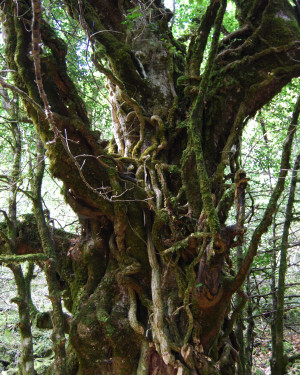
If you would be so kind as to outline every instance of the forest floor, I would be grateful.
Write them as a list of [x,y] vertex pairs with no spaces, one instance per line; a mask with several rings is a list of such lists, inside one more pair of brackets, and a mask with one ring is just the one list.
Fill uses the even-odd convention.
[[[256,338],[253,356],[253,375],[271,375],[270,364],[271,354],[272,356],[271,347],[271,338],[270,334],[265,332],[264,338]],[[292,355],[300,352],[300,334],[294,329],[299,327],[293,327],[293,329],[286,330],[284,346],[287,354]],[[300,360],[292,365],[288,371],[288,375],[300,375]]]

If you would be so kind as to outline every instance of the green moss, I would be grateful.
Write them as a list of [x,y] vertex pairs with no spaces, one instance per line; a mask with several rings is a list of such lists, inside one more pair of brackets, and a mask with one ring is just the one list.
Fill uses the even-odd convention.
[[177,83],[178,86],[188,83],[190,78],[189,76],[184,75],[179,77],[178,76]]
[[[14,23],[17,40],[14,57],[14,61],[18,68],[18,74],[23,81],[22,88],[24,88],[24,83],[29,94],[35,101],[39,103],[41,102],[35,82],[35,77],[33,73],[33,63],[28,56],[31,44],[30,34],[25,30],[23,22],[17,17],[14,18]],[[28,11],[28,7],[22,7],[24,13]]]
[[152,230],[152,236],[154,245],[157,250],[161,252],[166,249],[166,247],[163,243],[164,240],[170,237],[171,234],[169,228],[169,218],[168,214],[165,210],[161,210],[156,212],[156,214],[153,225]]
[[28,244],[31,247],[35,249],[41,248],[41,243],[38,230],[37,223],[35,216],[32,214],[24,214],[21,218],[22,221],[18,222],[17,226],[18,236],[19,242],[23,242]]
[[175,126],[176,119],[176,115],[178,108],[178,104],[179,100],[177,95],[174,99],[168,115],[167,122],[170,125],[167,127],[173,126],[171,125]]
[[[281,2],[278,8],[275,6],[272,12],[268,12],[267,16],[264,17],[264,21],[260,29],[260,35],[264,38],[273,46],[281,46],[284,42],[283,38],[286,39],[286,43],[293,42],[291,41],[299,40],[299,26],[293,10],[291,5],[286,2],[285,1],[284,6]],[[272,29],[272,33],[270,33],[270,29]]]
[[196,162],[195,159],[195,155],[193,151],[193,147],[190,143],[184,152],[183,152],[181,160],[182,169],[181,170],[182,174],[183,186],[188,203],[190,212],[192,216],[198,218],[202,210],[202,206],[200,188],[198,176],[195,169]]

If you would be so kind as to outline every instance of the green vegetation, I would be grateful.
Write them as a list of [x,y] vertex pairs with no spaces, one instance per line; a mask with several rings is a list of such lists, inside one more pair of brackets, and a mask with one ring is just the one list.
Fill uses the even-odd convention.
[[[11,299],[15,296],[15,284],[11,272],[2,265],[0,278],[1,286],[1,305],[0,328],[0,360],[1,358],[0,371],[2,375],[13,375],[18,374],[18,364],[21,353],[21,341],[18,327],[19,319],[15,304],[11,303]],[[50,337],[51,331],[46,331],[33,327],[35,366],[36,371],[40,375],[44,375],[53,360],[53,352],[51,348],[51,342]],[[45,281],[42,271],[36,270],[35,278],[32,284],[32,294],[35,304],[38,309],[45,310],[50,308],[50,303],[47,297],[47,290]]]

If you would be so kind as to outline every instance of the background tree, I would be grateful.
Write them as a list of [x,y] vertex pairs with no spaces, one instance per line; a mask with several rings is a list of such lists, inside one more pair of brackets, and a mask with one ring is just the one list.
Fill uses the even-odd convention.
[[288,359],[284,352],[283,345],[284,336],[283,332],[284,326],[283,320],[284,310],[285,281],[287,268],[287,257],[288,247],[289,231],[292,220],[296,186],[297,182],[297,176],[300,163],[300,155],[298,154],[295,161],[292,173],[291,185],[286,209],[284,226],[282,236],[281,247],[279,272],[278,289],[276,295],[276,300],[277,304],[274,322],[274,336],[272,342],[273,345],[272,350],[272,360],[271,364],[272,374],[279,374],[286,373],[286,367],[288,363]]
[[[52,174],[63,181],[65,198],[78,215],[82,225],[81,240],[70,254],[73,270],[65,268],[66,257],[58,257],[57,271],[70,293],[68,307],[73,312],[69,338],[79,364],[78,373],[137,374],[233,374],[239,351],[231,332],[239,307],[230,312],[232,298],[237,292],[242,296],[241,287],[249,271],[261,238],[271,223],[289,166],[289,158],[299,113],[299,105],[295,107],[294,118],[287,131],[282,154],[279,177],[268,205],[248,244],[246,253],[238,268],[232,269],[231,250],[244,240],[245,192],[249,180],[239,164],[240,138],[247,121],[294,77],[300,74],[299,28],[297,9],[287,1],[235,1],[239,28],[220,40],[227,1],[212,1],[191,30],[188,48],[174,38],[168,25],[173,13],[163,7],[162,1],[67,1],[57,3],[80,25],[88,41],[87,57],[107,79],[115,138],[108,144],[99,140],[99,133],[93,131],[90,118],[78,89],[71,79],[66,63],[67,44],[55,29],[53,15],[48,13],[49,23],[42,17],[40,1],[17,1],[6,1],[1,4],[7,61],[15,85],[1,79],[2,86],[18,93],[46,148]],[[236,206],[236,223],[229,225],[227,219],[234,201]],[[70,374],[78,372],[76,366],[71,366]]]
[[13,158],[10,173],[6,174],[7,186],[9,191],[8,204],[8,211],[1,209],[4,219],[4,225],[0,230],[1,242],[6,244],[6,258],[12,258],[7,260],[7,265],[12,271],[17,288],[17,295],[11,301],[17,304],[20,322],[19,326],[20,330],[22,352],[21,357],[20,370],[20,374],[25,375],[25,374],[34,375],[33,341],[32,340],[30,312],[32,304],[30,290],[30,284],[33,274],[33,264],[28,263],[25,274],[23,271],[21,265],[13,262],[13,258],[17,251],[18,224],[17,219],[17,199],[19,187],[21,180],[21,166],[22,144],[19,120],[19,98],[10,98],[6,90],[1,90],[2,102],[7,111],[9,118],[7,119],[10,132],[8,135],[9,144],[11,148],[10,150],[13,154]]

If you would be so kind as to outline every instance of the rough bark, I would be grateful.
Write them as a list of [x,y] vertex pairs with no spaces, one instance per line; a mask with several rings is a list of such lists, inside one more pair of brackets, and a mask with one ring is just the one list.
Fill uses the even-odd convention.
[[[184,46],[175,41],[168,27],[170,16],[160,1],[78,1],[68,0],[64,2],[71,16],[78,21],[94,48],[93,61],[97,69],[107,76],[112,111],[115,145],[113,152],[101,147],[95,133],[91,131],[89,119],[83,103],[68,74],[65,59],[68,48],[45,21],[32,25],[32,11],[30,1],[2,2],[3,23],[8,39],[6,53],[10,67],[14,72],[15,89],[23,98],[24,105],[47,149],[52,174],[64,182],[66,199],[78,215],[83,227],[81,240],[76,240],[69,254],[72,270],[65,269],[63,257],[58,256],[57,268],[68,287],[68,306],[72,312],[70,340],[79,361],[79,370],[70,370],[69,374],[188,374],[234,374],[237,349],[231,341],[227,327],[232,327],[237,312],[230,313],[230,301],[246,278],[262,234],[266,231],[284,182],[285,174],[280,174],[280,183],[260,225],[255,232],[244,260],[235,277],[231,275],[230,249],[242,241],[244,229],[240,219],[231,227],[225,223],[235,197],[241,196],[247,185],[246,172],[239,173],[232,150],[234,144],[239,149],[239,138],[247,120],[293,78],[300,74],[299,26],[295,12],[288,1],[238,1],[241,28],[219,42],[219,34],[226,5],[226,1],[212,1],[192,41],[186,58]],[[208,35],[213,27],[215,31],[208,60],[204,68],[202,58]],[[125,14],[135,6],[140,6],[142,15],[127,26]],[[294,128],[285,147],[282,168],[287,167]],[[224,171],[229,162],[232,167],[232,184],[228,187]],[[40,60],[38,31],[42,42],[50,52]],[[236,199],[237,208],[244,203]]]

